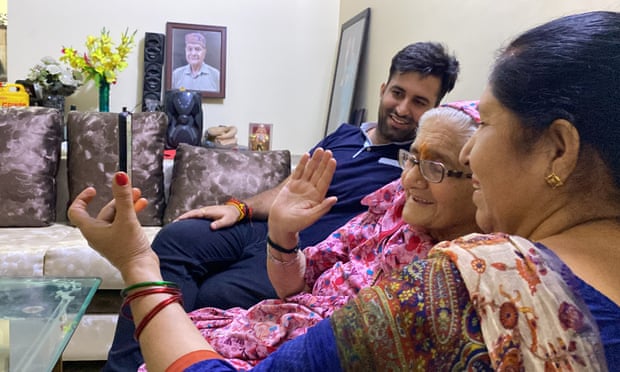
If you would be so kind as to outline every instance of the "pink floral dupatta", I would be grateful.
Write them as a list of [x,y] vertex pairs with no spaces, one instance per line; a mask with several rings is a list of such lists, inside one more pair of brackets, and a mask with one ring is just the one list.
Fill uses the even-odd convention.
[[472,234],[450,242],[439,243],[432,251],[428,258],[443,254],[448,256],[456,265],[463,279],[480,320],[482,333],[494,370],[509,370],[517,366],[527,371],[581,370],[594,371],[607,371],[603,348],[596,324],[586,306],[570,287],[565,275],[573,276],[569,269],[549,249],[542,249],[524,238],[502,234]]

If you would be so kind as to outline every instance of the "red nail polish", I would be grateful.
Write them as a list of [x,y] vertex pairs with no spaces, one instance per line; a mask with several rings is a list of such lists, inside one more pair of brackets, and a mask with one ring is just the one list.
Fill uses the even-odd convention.
[[125,186],[128,182],[129,181],[128,176],[124,173],[117,173],[115,179],[116,179],[116,183],[120,186]]

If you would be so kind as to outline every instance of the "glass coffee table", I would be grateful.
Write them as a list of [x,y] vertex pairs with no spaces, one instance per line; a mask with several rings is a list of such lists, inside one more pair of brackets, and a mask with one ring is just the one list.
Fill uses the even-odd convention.
[[18,277],[0,277],[0,372],[51,371],[60,364],[61,356],[101,282],[100,278]]

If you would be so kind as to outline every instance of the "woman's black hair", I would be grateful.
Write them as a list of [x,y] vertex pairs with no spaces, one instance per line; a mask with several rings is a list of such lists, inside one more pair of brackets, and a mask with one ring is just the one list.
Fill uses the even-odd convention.
[[521,119],[529,135],[534,136],[543,131],[556,119],[567,119],[577,128],[582,143],[595,149],[612,172],[616,186],[620,186],[620,82],[620,12],[595,11],[562,17],[527,31],[516,38],[501,52],[493,68],[489,82],[494,96]]

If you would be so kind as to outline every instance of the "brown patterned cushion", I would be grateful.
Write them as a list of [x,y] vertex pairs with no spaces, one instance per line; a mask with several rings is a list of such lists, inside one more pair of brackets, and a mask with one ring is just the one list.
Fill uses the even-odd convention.
[[169,223],[181,214],[192,209],[208,205],[222,204],[232,196],[241,199],[249,197],[276,186],[290,174],[291,162],[290,152],[286,150],[265,151],[261,152],[206,148],[181,143],[176,150],[170,188],[170,194],[164,217],[164,223]]
[[56,219],[56,184],[55,177],[58,170],[62,138],[61,121],[60,113],[53,109],[38,107],[14,107],[0,110],[0,226],[29,227],[50,226]]
[[[97,190],[97,196],[89,206],[89,213],[95,214],[111,199],[112,195],[110,187],[113,174],[118,170],[118,113],[82,112],[73,111],[68,114],[67,130],[68,144],[68,157],[67,162],[69,197],[71,202],[86,186],[94,186]],[[141,188],[142,194],[149,202],[147,208],[137,215],[143,226],[161,226],[164,208],[163,155],[167,118],[164,112],[149,112],[147,113],[134,113],[132,120],[132,186]]]

